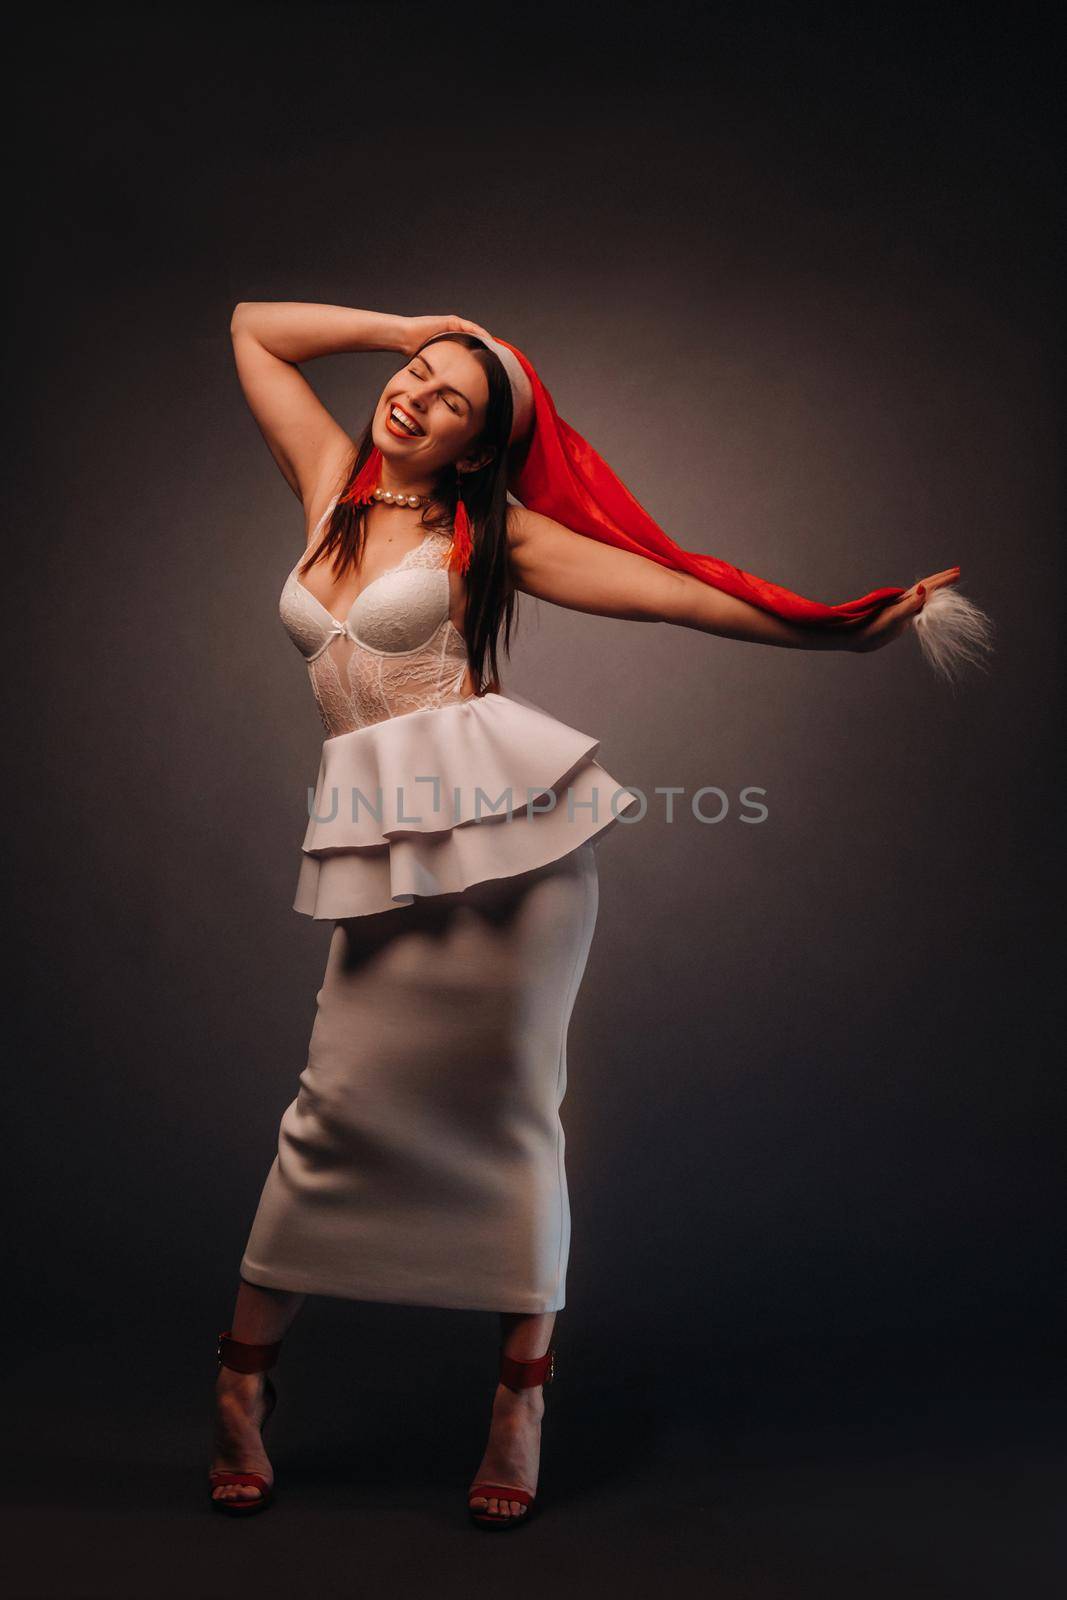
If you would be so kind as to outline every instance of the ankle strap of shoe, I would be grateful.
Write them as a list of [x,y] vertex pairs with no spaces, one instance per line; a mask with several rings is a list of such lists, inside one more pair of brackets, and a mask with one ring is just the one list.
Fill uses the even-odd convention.
[[543,1356],[529,1360],[516,1359],[500,1351],[500,1381],[516,1392],[524,1388],[554,1381],[556,1369],[556,1354],[553,1346]]
[[241,1342],[232,1338],[230,1329],[219,1334],[217,1354],[219,1365],[244,1373],[253,1373],[267,1370],[275,1365],[281,1348],[281,1341],[268,1344],[254,1344]]

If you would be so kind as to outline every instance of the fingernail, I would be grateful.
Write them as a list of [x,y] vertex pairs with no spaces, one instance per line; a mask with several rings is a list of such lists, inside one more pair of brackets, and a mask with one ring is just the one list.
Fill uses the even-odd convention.
[[921,584],[917,586],[917,593],[920,598],[924,598],[926,593],[924,585]]

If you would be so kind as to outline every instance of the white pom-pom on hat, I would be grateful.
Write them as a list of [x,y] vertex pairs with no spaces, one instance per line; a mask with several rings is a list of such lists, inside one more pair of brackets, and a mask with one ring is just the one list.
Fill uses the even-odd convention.
[[994,626],[990,616],[951,585],[944,585],[932,591],[921,609],[911,619],[924,656],[936,673],[950,683],[956,683],[967,666],[985,667],[987,658],[991,651]]

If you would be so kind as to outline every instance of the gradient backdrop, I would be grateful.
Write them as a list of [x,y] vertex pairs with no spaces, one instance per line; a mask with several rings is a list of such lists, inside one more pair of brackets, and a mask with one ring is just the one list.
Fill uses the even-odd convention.
[[[651,795],[648,817],[602,843],[600,921],[571,1030],[565,1122],[574,1231],[557,1403],[569,1434],[553,1472],[573,1493],[671,1461],[740,1459],[790,1414],[858,1441],[974,1376],[954,1415],[1041,1431],[1062,1401],[1063,1029],[1059,795],[1061,240],[1052,149],[1054,58],[1036,13],[798,7],[490,8],[411,5],[55,10],[23,22],[7,104],[15,287],[8,302],[12,757],[8,876],[14,987],[5,1121],[11,1403],[27,1399],[23,1511],[43,1519],[56,1462],[100,1514],[198,1495],[216,1329],[228,1325],[238,1259],[305,1053],[330,931],[290,911],[321,730],[302,664],[276,618],[280,585],[303,544],[302,515],[244,406],[227,333],[236,300],[291,299],[473,317],[527,351],[557,402],[675,539],[830,602],[961,563],[964,589],[996,618],[997,656],[955,695],[932,677],[911,638],[868,658],[764,649],[675,628],[580,615],[524,598],[506,686],[598,738],[607,770]],[[484,1440],[496,1330],[488,1315],[316,1301],[290,1334],[287,1462],[329,1497],[344,1472],[367,1492],[462,1494]],[[375,354],[330,358],[304,370],[343,424],[359,430],[395,360]],[[667,821],[656,786],[765,788],[766,823]],[[794,1594],[782,1527],[731,1587],[724,1594]],[[110,1589],[102,1572],[26,1593],[148,1593],[147,1577]],[[1017,1402],[1012,1385],[1045,1362],[1049,1384]],[[167,1567],[176,1594],[212,1593],[179,1565]],[[656,1558],[684,1562],[685,1536]]]

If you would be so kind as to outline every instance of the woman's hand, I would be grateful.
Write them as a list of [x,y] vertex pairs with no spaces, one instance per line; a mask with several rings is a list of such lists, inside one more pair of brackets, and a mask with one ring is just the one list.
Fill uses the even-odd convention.
[[917,612],[921,611],[930,592],[942,586],[957,583],[961,569],[957,566],[935,574],[914,585],[896,602],[884,609],[860,629],[842,636],[843,647],[851,652],[863,653],[878,650],[900,635]]
[[464,332],[486,339],[491,337],[483,327],[456,314],[401,317],[401,332],[404,342],[400,347],[404,355],[410,358],[419,347],[429,339],[444,332]]

